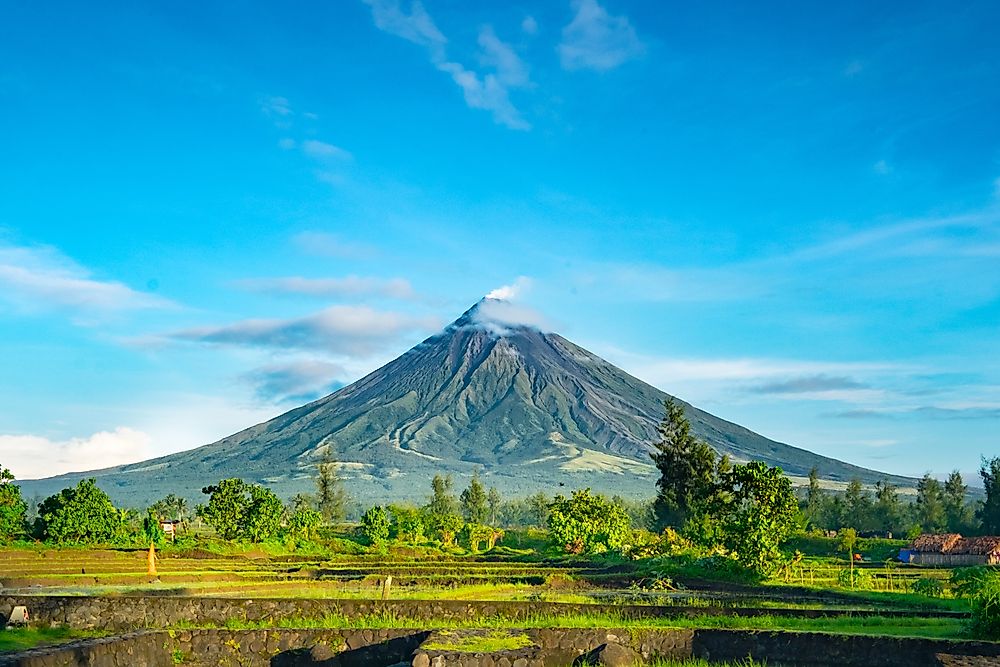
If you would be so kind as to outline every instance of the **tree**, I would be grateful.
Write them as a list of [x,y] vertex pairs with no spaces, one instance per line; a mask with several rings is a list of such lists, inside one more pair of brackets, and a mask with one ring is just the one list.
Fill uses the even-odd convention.
[[7,468],[0,466],[0,543],[9,542],[23,534],[25,529],[27,506],[21,495],[21,488],[14,483],[15,477]]
[[460,497],[462,513],[466,520],[472,523],[479,524],[485,524],[489,513],[488,500],[486,491],[479,479],[478,474],[474,474],[467,488],[462,492]]
[[464,523],[462,517],[456,514],[444,514],[440,515],[429,515],[426,522],[428,527],[441,542],[444,547],[451,547],[455,545],[456,537],[463,527]]
[[59,543],[68,543],[87,544],[115,542],[124,536],[124,513],[114,506],[108,495],[96,486],[96,480],[91,478],[80,481],[77,486],[65,489],[43,501],[39,508],[39,522],[43,538]]
[[362,533],[368,540],[372,546],[381,547],[388,540],[390,529],[390,523],[388,514],[385,508],[381,506],[374,506],[366,511],[362,517],[361,522],[361,527]]
[[901,507],[897,487],[886,480],[878,480],[875,485],[875,498],[874,513],[879,529],[888,532],[897,532],[901,522]]
[[779,547],[785,541],[795,525],[797,505],[791,483],[780,468],[768,466],[760,461],[733,466],[722,481],[728,496],[722,509],[722,533],[723,543],[742,564],[761,575],[769,574],[776,568],[782,557]]
[[859,479],[855,478],[848,483],[844,495],[845,527],[852,527],[860,531],[868,530],[870,521],[872,505],[870,495],[864,489]]
[[248,484],[239,478],[229,478],[221,481],[217,484],[202,488],[202,492],[210,496],[208,504],[200,507],[198,513],[216,532],[224,540],[235,540],[240,537],[244,513],[248,504],[247,491]]
[[940,482],[926,473],[922,479],[918,481],[916,502],[917,520],[924,532],[940,532],[946,528],[946,519]]
[[571,553],[600,553],[608,551],[619,551],[626,545],[630,534],[629,519],[624,511],[600,496],[592,494],[589,489],[574,491],[571,498],[567,499],[560,495],[556,497],[550,507],[548,525],[551,541]]
[[318,511],[306,506],[301,506],[293,511],[288,521],[287,529],[288,534],[298,539],[310,541],[315,540],[318,534],[318,529],[322,522],[322,516]]
[[549,514],[549,509],[551,502],[544,492],[539,491],[527,499],[528,511],[529,519],[533,525],[540,528],[547,525]]
[[965,501],[968,489],[959,470],[954,470],[945,482],[943,492],[943,499],[947,528],[949,532],[959,533],[968,532],[971,527],[973,518],[971,510]]
[[809,480],[804,511],[807,518],[814,523],[819,519],[822,508],[822,502],[824,498],[823,492],[819,480],[819,472],[817,467],[813,466],[810,470],[808,477]]
[[280,499],[269,489],[257,484],[249,485],[249,502],[245,510],[240,531],[242,538],[255,543],[267,541],[276,535],[281,526],[284,510]]
[[395,529],[396,537],[399,541],[408,542],[412,544],[417,544],[424,540],[424,519],[420,510],[410,507],[395,505],[389,506],[393,517],[393,526]]
[[498,526],[500,508],[502,504],[502,499],[498,490],[494,487],[490,487],[487,497],[487,501],[489,508],[490,525]]
[[660,477],[657,483],[658,491],[654,509],[658,528],[669,526],[678,529],[699,512],[705,512],[715,494],[717,481],[716,455],[710,446],[694,437],[690,432],[690,424],[684,413],[683,407],[671,398],[665,402],[665,415],[658,428],[660,439],[655,445],[656,450],[651,456],[660,473]]
[[977,517],[981,524],[981,531],[987,535],[1000,535],[1000,456],[989,459],[983,458],[980,469],[980,475],[982,479],[985,492],[985,499],[977,512]]
[[327,446],[322,459],[316,466],[315,484],[316,488],[316,505],[325,523],[330,524],[342,521],[346,513],[347,495],[342,483],[337,473],[337,465],[330,452],[331,447]]
[[850,568],[850,579],[852,590],[855,586],[854,565],[854,554],[858,541],[857,529],[853,528],[842,528],[838,533],[838,548],[843,551],[847,552],[849,556]]
[[159,520],[171,520],[186,521],[189,517],[189,512],[187,500],[174,494],[168,494],[168,495],[152,504],[149,509]]
[[203,493],[210,495],[209,503],[199,509],[200,516],[213,528],[222,539],[229,540],[241,539],[253,542],[263,542],[274,536],[280,527],[284,511],[281,502],[271,490],[256,484],[248,484],[241,479],[233,478],[224,480],[215,485],[203,488]]
[[458,511],[458,504],[452,492],[453,486],[453,481],[451,476],[435,475],[432,481],[432,495],[427,508],[428,513],[432,515],[441,515],[456,514]]

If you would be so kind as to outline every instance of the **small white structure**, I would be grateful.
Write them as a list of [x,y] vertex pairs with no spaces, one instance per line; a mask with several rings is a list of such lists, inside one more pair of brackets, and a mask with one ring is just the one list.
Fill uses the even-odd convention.
[[27,607],[23,605],[19,605],[13,607],[9,618],[7,622],[7,627],[26,626],[29,621],[29,613]]

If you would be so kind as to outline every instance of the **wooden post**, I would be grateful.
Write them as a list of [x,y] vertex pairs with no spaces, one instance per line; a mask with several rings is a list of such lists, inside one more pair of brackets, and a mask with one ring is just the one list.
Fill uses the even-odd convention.
[[381,599],[384,601],[389,599],[392,580],[393,579],[391,575],[387,575],[382,588],[382,594]]
[[155,553],[155,545],[151,541],[147,557],[147,561],[148,565],[147,574],[150,576],[157,576],[156,561],[157,557]]

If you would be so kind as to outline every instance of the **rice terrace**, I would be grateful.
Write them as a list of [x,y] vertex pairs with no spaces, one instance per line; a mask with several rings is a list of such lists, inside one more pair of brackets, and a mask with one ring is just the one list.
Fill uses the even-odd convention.
[[0,17],[0,123],[4,129],[0,208],[0,667],[1000,667],[1000,42],[1000,3],[747,2],[343,0],[86,3],[6,2]]

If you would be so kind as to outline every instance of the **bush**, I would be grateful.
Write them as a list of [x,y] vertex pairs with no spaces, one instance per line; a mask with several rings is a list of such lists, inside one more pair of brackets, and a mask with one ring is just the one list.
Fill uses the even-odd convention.
[[322,515],[318,511],[305,507],[301,507],[295,510],[289,519],[286,530],[288,535],[292,536],[297,539],[308,541],[314,541],[318,535],[318,529],[322,521]]
[[971,630],[976,637],[992,640],[1000,639],[1000,573],[996,569],[984,569],[980,576],[976,578],[970,597],[972,605]]
[[626,547],[630,534],[630,524],[628,516],[620,507],[609,502],[601,496],[591,494],[589,489],[574,491],[571,498],[567,499],[558,495],[550,506],[548,525],[550,536],[553,543],[570,553],[601,553],[609,551],[622,552]]
[[932,597],[942,597],[944,594],[944,585],[940,580],[929,577],[922,577],[913,582],[911,588],[911,592]]
[[849,588],[857,590],[869,590],[873,588],[873,577],[867,570],[858,568],[851,569],[846,568],[839,570],[837,577],[838,585],[844,588]]
[[208,505],[199,508],[199,514],[217,533],[224,540],[241,539],[257,543],[263,542],[275,536],[279,530],[284,510],[280,501],[272,491],[260,485],[249,484],[238,478],[222,480],[219,484],[204,488],[202,492],[211,495]]
[[366,538],[370,545],[377,547],[383,546],[388,539],[390,532],[390,524],[388,515],[384,507],[379,506],[375,506],[368,509],[361,518],[361,533]]

